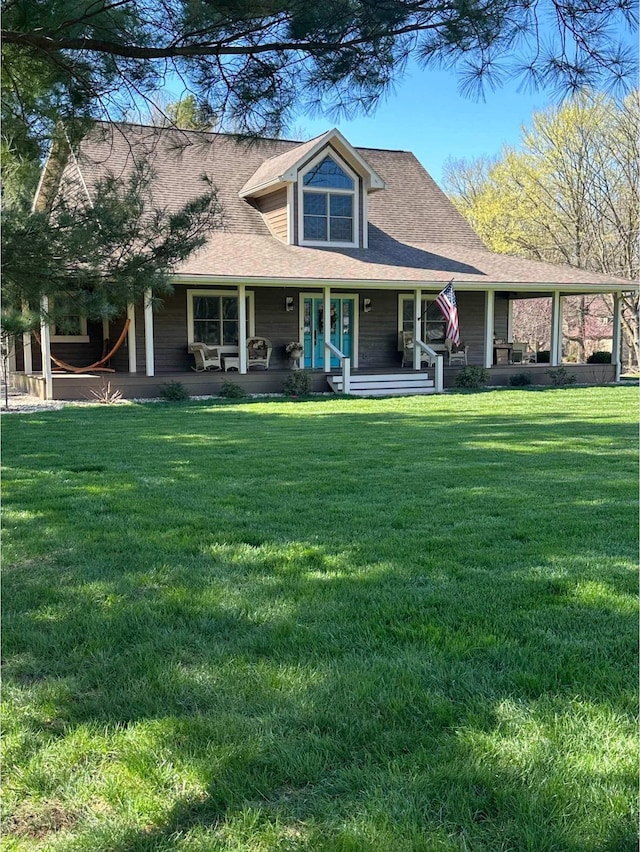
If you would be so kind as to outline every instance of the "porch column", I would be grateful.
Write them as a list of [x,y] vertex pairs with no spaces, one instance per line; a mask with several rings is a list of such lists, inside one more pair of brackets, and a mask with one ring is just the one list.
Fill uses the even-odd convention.
[[421,339],[421,323],[422,301],[422,292],[420,288],[416,288],[414,292],[414,336],[413,359],[413,370],[420,370],[421,362],[421,351],[416,342]]
[[552,322],[551,333],[550,366],[559,366],[561,362],[562,358],[562,303],[560,291],[554,291],[552,301]]
[[509,298],[508,301],[507,324],[507,343],[513,343],[513,299]]
[[612,363],[615,367],[615,382],[620,381],[621,369],[621,364],[622,318],[622,293],[615,293],[613,299],[613,329],[612,352]]
[[485,296],[485,331],[484,354],[484,367],[488,369],[493,366],[494,325],[495,309],[495,292],[492,290],[487,290]]
[[10,340],[8,342],[9,347],[8,354],[8,370],[11,374],[16,372],[16,358],[15,337],[11,336]]
[[[26,332],[22,334],[23,348],[23,355],[24,373],[29,374],[33,372],[32,355],[32,337],[31,332]],[[24,316],[28,313],[28,306],[25,301],[22,304],[22,310]]]
[[130,323],[127,335],[128,361],[128,365],[129,373],[137,373],[137,367],[136,333],[135,320],[135,306],[132,304],[128,304],[127,309],[127,317]]
[[247,374],[247,323],[246,300],[246,288],[244,284],[239,284],[238,287],[238,332],[239,342],[239,370],[240,374]]
[[155,374],[154,351],[154,325],[153,318],[152,297],[151,290],[145,291],[144,308],[145,353],[146,375],[152,378]]
[[[324,289],[323,328],[324,341],[325,343],[331,340],[331,290],[330,286],[325,286]],[[323,353],[324,373],[330,373],[331,369],[331,354],[327,347],[323,346]]]
[[48,297],[44,296],[41,299],[41,347],[42,369],[42,375],[45,381],[45,399],[50,401],[53,397],[52,390],[51,344],[50,337],[50,329],[48,321]]

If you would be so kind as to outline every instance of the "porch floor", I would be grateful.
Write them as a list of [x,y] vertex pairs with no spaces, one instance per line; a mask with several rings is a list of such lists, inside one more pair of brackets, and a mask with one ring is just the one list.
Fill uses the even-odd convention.
[[[217,395],[225,381],[240,385],[249,394],[282,394],[285,379],[292,372],[288,369],[271,369],[265,370],[255,369],[244,375],[234,371],[225,372],[163,371],[151,377],[139,373],[132,374],[124,372],[79,374],[53,373],[53,399],[66,400],[91,400],[91,391],[99,389],[108,382],[127,399],[158,397],[162,386],[171,381],[181,382],[191,396]],[[527,372],[533,385],[551,384],[547,372],[551,369],[549,364],[515,364],[489,367],[489,386],[507,386],[511,375]],[[616,373],[615,364],[563,364],[569,374],[576,376],[577,383],[598,384],[615,381]],[[45,381],[40,374],[12,373],[11,386],[42,399],[46,398]],[[310,372],[312,393],[330,393],[327,376],[341,374],[336,369],[330,374],[315,370]],[[402,368],[395,367],[387,369],[364,369],[352,370],[353,376],[398,374]],[[444,367],[444,388],[454,387],[456,375],[461,367]],[[425,371],[432,377],[433,370]]]

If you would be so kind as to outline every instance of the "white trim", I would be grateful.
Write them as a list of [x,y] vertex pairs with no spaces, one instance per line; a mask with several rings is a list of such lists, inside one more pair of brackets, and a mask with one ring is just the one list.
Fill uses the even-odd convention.
[[413,295],[414,305],[414,328],[413,365],[413,370],[420,370],[421,362],[421,351],[416,341],[422,340],[421,332],[422,318],[422,292],[421,288],[416,288]]
[[59,335],[55,334],[51,336],[51,341],[58,343],[89,343],[91,338],[87,335]]
[[[332,149],[322,148],[315,157],[306,163],[300,170],[297,177],[298,223],[298,245],[310,247],[335,248],[356,248],[360,247],[359,217],[360,205],[359,201],[360,191],[360,182],[358,174]],[[353,198],[352,219],[352,229],[353,241],[309,240],[304,240],[304,203],[303,199],[305,191],[320,195],[343,195]],[[303,178],[312,168],[328,156],[348,174],[354,184],[354,189],[325,188],[305,187]],[[330,229],[330,210],[328,206],[327,213],[327,228]]]
[[507,316],[507,341],[511,344],[513,341],[513,308],[514,308],[512,299],[508,299]]
[[294,201],[295,197],[294,188],[294,184],[290,183],[287,186],[287,245],[293,245],[295,240],[295,232]]
[[562,308],[561,295],[559,290],[555,290],[553,294],[552,303],[551,334],[550,366],[556,367],[560,365],[562,356],[561,352],[562,342]]
[[136,336],[136,322],[135,305],[130,303],[127,307],[127,317],[129,320],[129,327],[127,335],[128,359],[128,365],[129,373],[137,373],[137,359]]
[[15,337],[11,337],[10,342],[8,353],[8,368],[9,372],[14,373],[16,372],[16,358]]
[[[185,273],[175,275],[172,280],[175,284],[216,287],[236,286],[240,283],[255,287],[290,287],[323,288],[329,280],[332,286],[354,290],[371,289],[414,292],[416,281],[380,279],[356,279],[288,277],[219,275]],[[548,296],[560,286],[555,283],[528,283],[494,282],[489,283],[461,282],[456,278],[455,285],[456,291],[475,292],[502,291],[524,292],[528,294],[537,294],[541,297]],[[623,284],[579,284],[561,285],[563,294],[605,295],[616,292],[633,292],[631,281]],[[420,281],[420,286],[424,290],[439,292],[447,285],[448,280],[431,280],[425,279]]]
[[[324,302],[323,311],[323,339],[325,343],[331,340],[331,290],[330,285],[324,288],[323,295]],[[324,373],[331,373],[331,353],[326,344],[323,348],[323,355]]]
[[622,297],[615,293],[613,303],[613,328],[612,351],[612,362],[615,367],[615,381],[620,381],[621,371],[621,363],[622,319]]
[[151,290],[145,291],[144,310],[145,355],[146,375],[151,378],[155,375],[154,350],[154,327],[153,318],[152,295]]
[[[87,317],[77,314],[80,325],[80,334],[75,335],[65,334],[58,334],[50,332],[50,338],[51,342],[80,343],[90,343],[90,338],[88,332]],[[76,314],[69,314],[69,316],[76,316]],[[55,330],[55,323],[53,327]]]
[[[239,284],[235,289],[218,289],[214,288],[202,289],[187,289],[187,345],[194,343],[194,338],[193,334],[194,328],[193,301],[194,297],[203,296],[207,296],[211,297],[216,296],[228,296],[238,298],[239,287],[245,284]],[[246,290],[245,295],[249,302],[248,321],[248,337],[255,336],[255,303],[253,291]]]
[[485,329],[484,352],[484,367],[488,369],[493,366],[493,350],[495,335],[494,329],[495,315],[495,291],[491,290],[485,290]]
[[362,246],[365,250],[369,247],[368,238],[368,195],[362,186]]
[[382,189],[386,189],[386,183],[358,153],[338,129],[334,128],[316,139],[316,143],[309,149],[304,152],[298,161],[288,168],[279,179],[283,181],[296,181],[301,164],[318,152],[330,145],[335,149],[340,157],[353,160],[362,171],[366,184],[365,189],[369,191]]
[[[404,311],[403,310],[403,303],[407,301],[414,304],[414,321],[415,319],[415,290],[411,293],[398,293],[397,325],[398,337],[404,329],[403,322]],[[442,287],[437,291],[426,291],[422,288],[418,288],[421,293],[421,301],[435,303],[436,296]],[[442,341],[422,341],[431,347],[440,348],[444,349],[444,337]],[[422,339],[421,336],[424,330],[421,323],[419,331],[418,339]],[[441,321],[446,330],[446,321],[443,316]],[[419,310],[422,311],[422,305]],[[415,324],[414,326],[414,334],[415,332]]]
[[53,397],[52,382],[51,349],[50,327],[47,318],[49,305],[47,296],[42,296],[41,301],[41,348],[42,376],[45,381],[45,399],[50,401]]
[[247,374],[247,336],[246,331],[247,323],[246,300],[246,291],[244,283],[238,286],[237,298],[238,300],[238,337],[239,359],[239,370],[240,374]]
[[[350,300],[352,305],[351,314],[351,367],[358,370],[359,358],[359,294],[331,291],[331,299]],[[319,299],[323,297],[323,293],[306,291],[299,293],[299,322],[298,339],[304,346],[304,305],[305,299]],[[319,365],[316,365],[310,369],[319,369]],[[340,344],[342,347],[342,342],[340,339]],[[312,353],[313,351],[313,341],[312,343]]]

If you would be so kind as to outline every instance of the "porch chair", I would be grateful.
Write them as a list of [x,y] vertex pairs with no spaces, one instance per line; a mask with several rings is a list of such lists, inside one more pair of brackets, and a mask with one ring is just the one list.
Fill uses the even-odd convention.
[[[399,339],[399,348],[402,353],[402,367],[408,366],[413,367],[414,359],[414,333],[411,331],[401,331]],[[431,357],[424,350],[420,349],[420,366],[424,365],[431,366]]]
[[268,370],[272,349],[271,341],[268,338],[255,336],[247,339],[247,370],[254,366],[261,366]]
[[464,345],[464,344],[456,346],[450,338],[445,339],[445,346],[448,356],[448,366],[466,366],[467,362],[468,346]]
[[512,345],[511,359],[513,364],[520,363],[536,363],[536,353],[532,350],[530,350],[527,342],[518,342],[514,341]]
[[217,347],[212,347],[200,342],[189,345],[188,352],[194,356],[195,364],[192,368],[194,371],[199,372],[210,370],[222,370],[222,365],[220,352]]

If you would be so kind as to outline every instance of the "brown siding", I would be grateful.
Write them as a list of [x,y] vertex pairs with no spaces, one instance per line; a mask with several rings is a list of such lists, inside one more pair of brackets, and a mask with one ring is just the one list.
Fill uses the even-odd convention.
[[288,236],[287,207],[287,189],[283,188],[261,198],[255,199],[255,203],[262,215],[265,222],[274,236],[286,243]]

